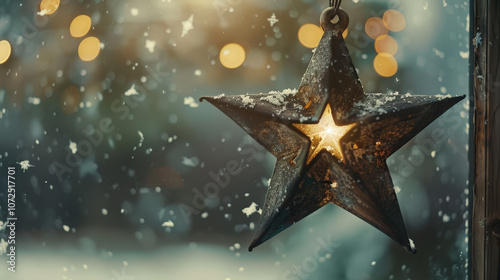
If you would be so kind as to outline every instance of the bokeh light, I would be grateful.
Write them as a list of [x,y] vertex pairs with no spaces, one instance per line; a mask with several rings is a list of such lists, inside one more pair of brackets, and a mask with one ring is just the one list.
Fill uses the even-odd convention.
[[391,54],[387,53],[379,53],[375,58],[373,63],[375,71],[381,76],[384,77],[390,77],[397,73],[398,68],[398,64],[396,60]]
[[70,26],[70,33],[73,37],[77,38],[85,36],[87,34],[91,27],[91,19],[89,16],[85,15],[78,15],[80,16],[75,17],[71,23]]
[[298,32],[298,38],[301,44],[306,47],[309,48],[316,48],[319,43],[322,36],[324,32],[323,31],[320,27],[314,24],[313,24],[308,23],[301,26]]
[[40,4],[40,13],[43,15],[49,15],[54,13],[58,8],[60,4],[60,0],[42,0]]
[[375,50],[379,53],[388,53],[392,55],[396,54],[398,50],[398,45],[396,41],[392,36],[388,35],[379,35],[375,41]]
[[386,11],[383,16],[383,23],[389,30],[394,32],[398,32],[402,30],[406,27],[406,22],[405,18],[402,13],[396,10],[391,9]]
[[383,20],[381,18],[375,17],[371,17],[366,21],[365,26],[365,31],[368,36],[373,39],[375,39],[380,36],[382,35],[386,35],[388,34],[388,30],[384,24]]
[[6,62],[10,56],[11,54],[11,47],[10,43],[6,40],[2,40],[1,42],[0,40],[0,64],[2,64]]
[[241,45],[234,43],[230,43],[226,45],[220,50],[219,58],[222,65],[227,68],[232,69],[237,68],[242,65],[245,60],[246,54],[244,49]]
[[81,42],[78,48],[78,54],[81,60],[86,61],[90,61],[96,58],[98,55],[100,51],[100,42],[98,38],[94,37],[87,37]]

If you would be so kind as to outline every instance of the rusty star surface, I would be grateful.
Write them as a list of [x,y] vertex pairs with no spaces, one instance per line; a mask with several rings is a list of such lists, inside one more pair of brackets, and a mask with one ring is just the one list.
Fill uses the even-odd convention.
[[[328,8],[321,15],[321,25],[325,32],[314,54],[298,88],[264,94],[206,97],[202,97],[225,113],[259,143],[275,156],[277,160],[254,239],[250,246],[250,250],[327,204],[333,203],[362,219],[390,237],[410,252],[417,252],[407,233],[386,161],[388,157],[410,140],[435,119],[464,97],[414,95],[393,93],[389,94],[365,93],[356,72],[342,35],[348,24],[348,14],[341,9]],[[331,22],[336,13],[340,19],[335,24]]]

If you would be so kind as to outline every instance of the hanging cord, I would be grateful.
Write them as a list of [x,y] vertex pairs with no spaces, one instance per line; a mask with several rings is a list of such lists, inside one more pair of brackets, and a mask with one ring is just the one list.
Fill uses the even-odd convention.
[[341,4],[342,0],[330,0],[330,7],[333,7],[335,11],[339,11],[338,10]]

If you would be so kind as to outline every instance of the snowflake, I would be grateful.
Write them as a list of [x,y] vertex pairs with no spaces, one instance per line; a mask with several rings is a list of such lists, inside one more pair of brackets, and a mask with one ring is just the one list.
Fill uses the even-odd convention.
[[248,217],[254,213],[258,212],[256,213],[262,214],[262,209],[257,210],[257,206],[259,206],[254,202],[252,202],[252,204],[250,206],[243,209],[242,210],[243,213],[247,215],[247,217]]
[[276,18],[276,16],[274,12],[271,17],[267,19],[270,23],[270,25],[271,27],[278,22],[280,21]]
[[23,171],[24,172],[30,168],[30,167],[34,167],[34,165],[31,165],[29,161],[30,160],[26,160],[18,163],[21,167],[21,168]]
[[182,26],[183,28],[182,32],[181,37],[183,37],[188,34],[189,31],[194,29],[193,23],[194,15],[192,14],[187,20],[182,22]]
[[135,84],[133,84],[130,89],[128,89],[125,93],[124,92],[125,96],[137,95],[139,94],[135,88]]
[[473,39],[473,43],[476,49],[480,45],[482,45],[482,41],[481,32],[477,32],[475,38]]

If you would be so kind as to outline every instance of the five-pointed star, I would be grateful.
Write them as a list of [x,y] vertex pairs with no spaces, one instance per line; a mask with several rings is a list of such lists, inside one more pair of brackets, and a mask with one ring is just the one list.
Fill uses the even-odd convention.
[[[344,28],[331,24],[326,26],[324,34],[303,77],[298,90],[288,90],[263,94],[209,97],[203,97],[226,114],[277,158],[276,164],[265,200],[260,221],[250,250],[328,203],[334,203],[362,219],[386,234],[410,252],[416,252],[408,237],[386,161],[388,157],[411,139],[431,122],[464,97],[414,95],[393,93],[389,94],[364,93],[341,34]],[[315,129],[327,124],[332,130],[343,126],[345,130],[333,138],[324,132],[315,137]],[[339,22],[347,22],[343,10],[339,10]],[[325,143],[334,141],[333,145]]]

